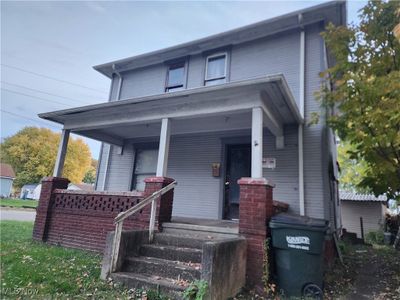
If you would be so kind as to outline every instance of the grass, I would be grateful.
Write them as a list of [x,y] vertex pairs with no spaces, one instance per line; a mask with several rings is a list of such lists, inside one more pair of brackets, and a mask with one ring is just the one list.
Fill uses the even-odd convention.
[[101,256],[97,254],[84,251],[52,246],[32,241],[33,222],[0,221],[1,237],[0,248],[1,262],[1,299],[20,299],[26,297],[30,299],[72,299],[135,299],[131,292],[113,283],[100,280]]
[[5,207],[25,208],[36,208],[38,204],[38,201],[36,200],[27,200],[8,198],[3,198],[1,199],[0,200],[0,206]]

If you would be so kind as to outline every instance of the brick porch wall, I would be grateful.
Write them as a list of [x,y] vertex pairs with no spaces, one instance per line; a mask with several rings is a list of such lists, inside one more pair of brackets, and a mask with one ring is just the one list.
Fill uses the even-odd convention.
[[239,233],[245,236],[247,240],[247,264],[246,277],[248,285],[256,287],[259,291],[263,292],[263,284],[262,280],[263,276],[264,256],[264,247],[267,236],[269,236],[269,231],[267,225],[274,212],[273,203],[273,185],[265,178],[256,179],[250,178],[243,178],[238,181],[240,188],[240,200],[239,223]]
[[[145,193],[135,192],[95,192],[73,191],[66,190],[69,181],[63,178],[49,177],[42,180],[42,189],[33,232],[33,239],[51,244],[100,252],[104,250],[106,234],[115,229],[114,218],[121,212],[126,210],[140,202],[147,196],[158,190],[172,181],[172,179],[160,177],[146,179]],[[147,206],[143,210],[127,219],[124,223],[124,230],[133,229],[148,229],[151,206]],[[158,203],[156,219],[158,225],[171,218],[173,197],[173,191],[166,193]]]

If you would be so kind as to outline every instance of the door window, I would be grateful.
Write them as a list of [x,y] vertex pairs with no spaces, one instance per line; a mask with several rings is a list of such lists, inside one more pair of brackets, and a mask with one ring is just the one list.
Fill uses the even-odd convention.
[[148,177],[155,176],[156,174],[158,155],[158,149],[136,149],[136,155],[134,172],[133,189],[140,191],[144,191],[145,185],[144,180]]

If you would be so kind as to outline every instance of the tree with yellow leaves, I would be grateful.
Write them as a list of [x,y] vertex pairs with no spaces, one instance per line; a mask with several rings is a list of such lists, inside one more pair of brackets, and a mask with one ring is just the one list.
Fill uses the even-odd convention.
[[328,48],[336,63],[321,75],[331,83],[322,88],[320,96],[324,105],[330,108],[331,113],[327,117],[328,124],[337,132],[341,140],[347,144],[346,152],[350,159],[358,162],[363,171],[353,178],[353,182],[358,188],[370,190],[377,195],[385,194],[390,198],[400,200],[400,42],[394,35],[394,29],[399,23],[400,16],[396,13],[400,10],[400,1],[381,1],[369,1],[360,12],[360,21],[359,25],[342,26],[336,27],[331,24],[327,26],[323,36]]
[[[33,127],[26,127],[12,136],[7,138],[0,145],[0,157],[2,162],[11,164],[16,173],[16,178],[13,185],[20,187],[28,183],[38,183],[43,178],[52,174],[55,162],[58,146],[60,139],[60,134],[54,132],[49,129]],[[76,139],[70,138],[68,145],[66,158],[64,167],[63,176],[67,178],[74,183],[80,183],[91,165],[91,153],[87,144],[80,138]]]

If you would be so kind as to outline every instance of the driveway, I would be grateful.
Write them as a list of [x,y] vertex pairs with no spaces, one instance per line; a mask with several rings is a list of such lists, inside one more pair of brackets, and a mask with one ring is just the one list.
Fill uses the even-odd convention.
[[34,209],[21,209],[11,208],[1,207],[0,210],[0,220],[6,220],[27,221],[33,221],[35,220],[36,212]]

